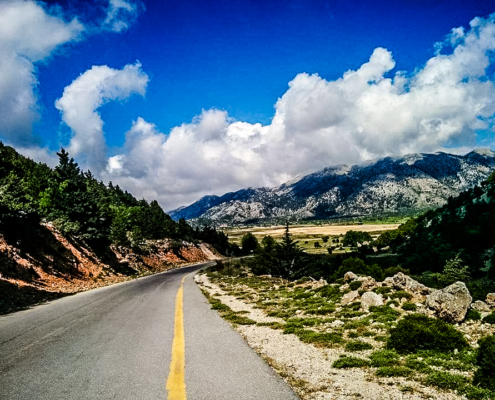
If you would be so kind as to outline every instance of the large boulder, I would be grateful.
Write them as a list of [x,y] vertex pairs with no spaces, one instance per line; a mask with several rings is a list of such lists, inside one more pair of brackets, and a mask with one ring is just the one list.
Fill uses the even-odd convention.
[[432,293],[432,289],[418,282],[410,277],[400,272],[392,277],[393,285],[396,289],[404,290],[410,293],[415,296],[419,297],[423,297]]
[[369,307],[372,306],[379,306],[383,305],[383,300],[382,296],[377,294],[373,292],[367,292],[362,295],[361,300],[361,306],[363,310],[368,311]]
[[358,292],[359,291],[352,291],[348,293],[347,293],[342,297],[341,302],[342,305],[346,305],[351,303],[358,299],[360,296]]
[[346,273],[345,273],[344,277],[344,281],[346,282],[350,282],[354,281],[358,279],[358,276],[352,272],[350,271]]
[[448,322],[455,323],[463,321],[468,309],[471,304],[472,298],[466,286],[463,282],[457,282],[441,290],[434,291],[434,292],[426,297],[426,306],[428,307],[431,314]]

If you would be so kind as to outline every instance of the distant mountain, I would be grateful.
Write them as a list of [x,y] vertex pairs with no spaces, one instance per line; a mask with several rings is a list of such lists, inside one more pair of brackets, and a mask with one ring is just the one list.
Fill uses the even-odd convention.
[[398,158],[388,157],[361,165],[349,166],[345,165],[333,166],[272,188],[249,188],[219,196],[206,196],[189,206],[179,208],[168,213],[175,220],[182,218],[196,222],[201,221],[227,225],[266,222],[283,220],[326,219],[408,213],[434,208],[444,205],[449,197],[455,197],[460,193],[481,183],[495,170],[495,153],[487,149],[477,149],[463,156],[440,152],[433,154],[413,154]]

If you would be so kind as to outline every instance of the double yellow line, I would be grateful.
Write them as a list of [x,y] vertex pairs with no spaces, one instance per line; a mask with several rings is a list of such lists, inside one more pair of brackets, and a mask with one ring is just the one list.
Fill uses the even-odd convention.
[[183,288],[185,276],[182,279],[176,298],[174,329],[174,336],[172,348],[172,355],[169,374],[166,387],[168,394],[168,400],[186,400],[185,369],[185,342],[183,316]]

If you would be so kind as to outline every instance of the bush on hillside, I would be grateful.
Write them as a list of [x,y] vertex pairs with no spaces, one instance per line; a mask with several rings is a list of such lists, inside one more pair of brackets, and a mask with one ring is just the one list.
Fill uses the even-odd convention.
[[478,311],[473,309],[469,309],[466,314],[465,319],[466,320],[470,320],[477,321],[481,320],[481,313]]
[[390,336],[387,343],[387,348],[397,350],[398,353],[414,353],[423,350],[431,350],[443,352],[447,352],[464,349],[469,347],[468,343],[461,332],[457,331],[454,327],[439,319],[431,318],[421,314],[413,314],[404,317],[397,325],[397,327],[390,330]]
[[479,368],[474,375],[473,384],[495,391],[495,335],[484,337],[478,341],[479,347],[477,353],[476,363]]
[[490,314],[484,317],[483,320],[484,323],[495,324],[495,311]]

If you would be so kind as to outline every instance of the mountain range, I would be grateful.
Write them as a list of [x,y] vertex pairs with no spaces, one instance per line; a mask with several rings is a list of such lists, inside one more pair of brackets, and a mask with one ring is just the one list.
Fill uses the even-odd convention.
[[449,197],[454,197],[482,182],[495,170],[495,152],[488,149],[477,149],[463,156],[443,152],[412,154],[401,157],[388,157],[363,164],[350,166],[344,165],[332,166],[290,181],[276,187],[248,188],[218,196],[206,196],[188,206],[169,211],[169,215],[176,220],[183,218],[194,223],[213,223],[217,225],[229,225],[283,221],[288,219],[293,220],[319,220],[399,214],[406,214],[439,207],[445,204]]

